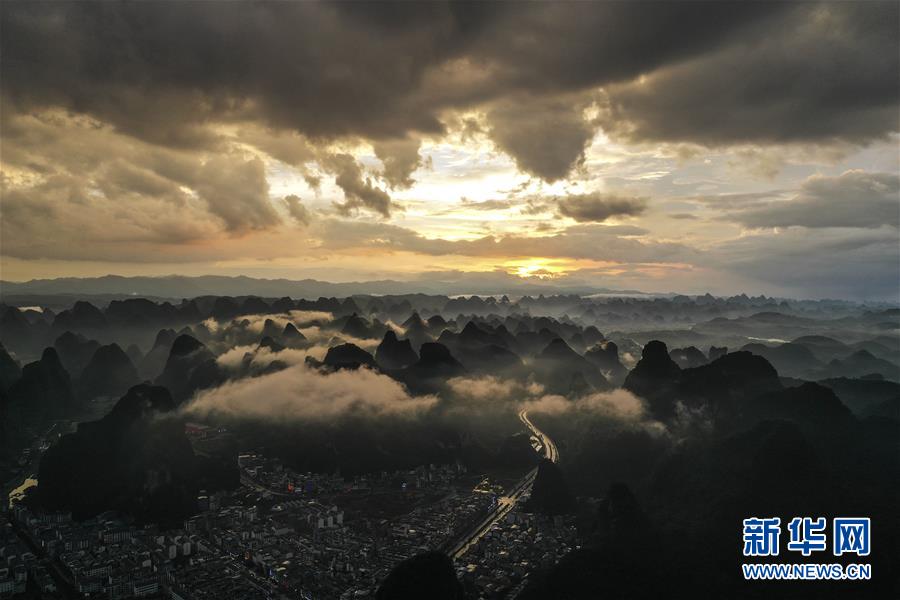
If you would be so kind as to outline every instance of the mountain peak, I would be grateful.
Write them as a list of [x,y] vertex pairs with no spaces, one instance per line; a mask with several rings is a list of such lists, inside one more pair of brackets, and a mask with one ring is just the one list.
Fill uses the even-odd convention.
[[171,348],[171,355],[176,356],[185,356],[190,354],[205,347],[205,345],[191,335],[183,334],[177,337],[174,341]]

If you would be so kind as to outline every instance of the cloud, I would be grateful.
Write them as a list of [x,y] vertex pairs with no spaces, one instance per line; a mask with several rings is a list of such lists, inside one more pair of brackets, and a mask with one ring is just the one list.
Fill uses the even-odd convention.
[[835,177],[819,175],[811,176],[802,184],[798,194],[790,200],[772,202],[740,211],[729,212],[723,217],[751,228],[764,228],[797,226],[811,228],[841,227],[856,228],[878,228],[886,225],[894,227],[900,226],[900,176],[889,173],[871,173],[859,170],[852,170]]
[[634,367],[639,359],[637,358],[629,352],[622,352],[621,360],[623,365],[630,369]]
[[402,385],[386,376],[364,369],[324,374],[300,364],[274,373],[227,383],[217,388],[201,392],[183,409],[184,413],[195,418],[222,417],[278,422],[293,421],[317,421],[332,420],[346,416],[377,417],[398,416],[413,416],[431,409],[438,401],[434,396],[411,397]]
[[709,253],[710,265],[756,281],[778,286],[776,292],[787,296],[895,301],[900,295],[900,285],[896,276],[900,269],[900,246],[897,242],[897,229],[889,225],[874,229],[823,228],[813,235],[801,228],[791,228],[775,232],[758,232],[716,244]]
[[[540,384],[490,376],[452,378],[447,382],[450,392],[458,399],[471,402],[480,411],[495,409],[503,409],[503,402],[513,402],[517,410],[525,410],[533,414],[597,416],[640,425],[655,431],[665,431],[661,425],[647,418],[647,413],[642,400],[624,389],[617,389],[607,392],[597,392],[576,398],[568,398],[560,395],[544,394],[544,388]],[[460,410],[466,410],[466,406],[456,406]]]
[[512,98],[494,105],[487,117],[490,124],[489,135],[498,148],[512,157],[521,171],[529,173],[550,182],[565,178],[573,167],[584,162],[584,150],[594,134],[594,128],[583,115],[589,100],[568,98],[536,98],[528,96]]
[[[771,175],[781,159],[815,166],[837,151],[849,153],[898,131],[897,3],[668,3],[494,4],[435,2],[419,6],[316,3],[174,3],[38,3],[0,2],[0,130],[3,140],[1,254],[23,272],[82,273],[116,261],[125,269],[152,268],[129,263],[196,263],[190,269],[278,269],[282,273],[318,268],[331,276],[352,261],[353,276],[404,277],[417,268],[457,268],[461,257],[479,258],[478,270],[519,257],[607,261],[630,273],[636,264],[689,264],[798,288],[767,261],[766,234],[724,243],[715,239],[737,229],[662,232],[652,215],[646,220],[654,235],[598,226],[608,218],[641,214],[637,203],[581,202],[559,196],[587,181],[661,166],[665,147],[722,147],[709,167],[691,163],[679,168],[695,182],[700,168],[705,182],[684,189],[742,192],[681,199],[704,218],[714,208],[745,228],[866,228],[870,233],[827,232],[821,243],[853,249],[831,257],[838,283],[828,288],[816,245],[791,233],[772,240],[777,259],[814,268],[796,279],[830,295],[861,285],[860,272],[884,278],[894,254],[888,244],[897,224],[873,172],[867,181],[824,177],[821,189],[806,185],[789,200],[784,190],[758,192],[755,184],[716,178],[717,161],[761,164]],[[475,185],[470,198],[513,176],[494,189],[538,190],[530,205],[511,198],[509,215],[483,214],[500,233],[473,238],[472,215],[405,212],[402,226],[365,221],[372,216],[397,217],[399,201],[418,207],[413,174],[430,155],[439,167],[422,192],[439,195],[443,181]],[[460,173],[452,148],[461,139],[477,150],[481,182]],[[665,202],[675,180],[630,181],[640,193]],[[342,219],[318,218],[316,228],[287,226],[308,223],[310,209],[334,199]],[[325,198],[283,199],[305,181]],[[371,146],[382,165],[363,164],[352,153]],[[461,208],[503,210],[503,199]],[[874,146],[847,163],[870,165]],[[581,225],[546,218],[565,211]],[[396,265],[373,264],[390,253],[398,259]],[[675,202],[660,214],[688,212]],[[893,164],[880,156],[877,169],[889,172]],[[733,263],[711,256],[719,248]],[[266,173],[278,195],[270,199]]]
[[207,202],[210,212],[223,219],[228,232],[243,233],[250,230],[271,228],[281,222],[269,199],[268,194],[269,187],[265,174],[265,168],[262,161],[258,158],[246,160],[240,157],[219,155],[209,159],[200,170],[198,183],[196,187],[199,196]]
[[291,366],[303,364],[308,356],[321,360],[327,351],[327,347],[316,346],[305,349],[294,349],[288,348],[274,353],[269,347],[260,347],[253,345],[242,345],[233,347],[216,357],[216,363],[221,366],[234,371],[239,369],[245,365],[245,361],[249,354],[249,366],[254,370],[262,369],[277,361]]
[[543,386],[535,382],[528,382],[491,376],[459,377],[448,380],[449,392],[453,400],[449,414],[474,416],[476,422],[467,426],[478,427],[477,420],[484,420],[487,415],[526,410],[531,416],[540,415],[567,416],[576,421],[592,418],[602,419],[609,423],[642,429],[653,435],[665,435],[667,431],[664,425],[649,418],[643,400],[623,389],[617,389],[607,392],[597,392],[575,398],[545,393]]
[[297,195],[288,195],[282,199],[289,214],[298,225],[308,226],[312,219],[312,215]]
[[[211,221],[203,203],[188,197],[174,196],[108,196],[88,178],[71,175],[55,175],[34,185],[12,188],[2,182],[2,218],[0,222],[3,255],[24,258],[49,258],[65,260],[130,260],[143,261],[149,258],[159,261],[181,259],[185,246],[221,233],[220,227]],[[124,202],[128,202],[128,210],[123,209]]]
[[277,228],[280,220],[268,197],[268,185],[261,160],[232,152],[209,156],[140,142],[92,119],[51,111],[32,115],[3,115],[2,128],[4,138],[2,190],[2,254],[24,258],[49,258],[66,260],[137,261],[181,261],[205,254],[223,256],[202,242],[233,239],[234,235]]
[[394,225],[356,221],[342,222],[323,220],[319,228],[324,247],[329,249],[350,248],[377,248],[396,251],[407,251],[436,256],[454,255],[496,258],[525,257],[565,258],[630,263],[658,262],[662,263],[689,262],[696,259],[700,252],[682,244],[624,237],[643,234],[641,229],[593,224],[575,225],[555,234],[543,236],[530,236],[522,234],[487,236],[471,240],[448,240],[437,238],[427,238],[412,230]]
[[511,200],[500,200],[496,199],[477,202],[462,198],[460,204],[464,210],[487,211],[495,211],[506,210],[515,205]]
[[595,222],[600,223],[617,216],[637,216],[646,210],[647,203],[645,198],[625,196],[614,194],[597,193],[588,195],[574,195],[558,199],[558,211],[560,215],[571,218],[578,222]]
[[[874,139],[897,129],[895,28],[897,9],[895,3],[656,3],[651,7],[626,3],[536,4],[517,7],[435,2],[422,7],[373,11],[362,5],[234,3],[222,8],[202,3],[156,4],[3,3],[2,77],[7,108],[25,112],[53,106],[93,116],[129,135],[173,148],[211,148],[222,142],[214,123],[253,122],[273,131],[290,131],[319,141],[343,138],[401,139],[412,134],[444,135],[446,121],[465,110],[482,109],[491,116],[493,139],[526,171],[551,180],[563,177],[579,159],[596,123],[615,135],[633,138],[710,142],[846,138],[856,141]],[[578,113],[586,98],[601,88],[607,91],[607,107],[599,121],[588,123]]]
[[674,61],[640,77],[608,86],[599,119],[605,132],[614,137],[635,142],[692,142],[709,146],[723,146],[749,142],[764,145],[797,143],[830,144],[840,140],[859,143],[880,139],[900,128],[896,107],[900,94],[896,81],[900,60],[896,48],[898,4],[887,3],[794,3],[776,20],[764,20],[747,27],[745,32],[716,51],[701,54],[684,61]]
[[316,160],[318,156],[317,148],[310,141],[307,137],[294,131],[274,129],[255,125],[246,125],[239,130],[235,137],[244,143],[252,145],[277,160],[302,170],[305,164]]
[[465,399],[479,401],[496,401],[540,395],[543,391],[543,386],[534,382],[523,382],[491,376],[475,377],[476,378],[461,377],[451,378],[446,382],[453,394]]
[[247,321],[247,329],[256,333],[261,333],[263,329],[266,320],[272,320],[279,329],[283,329],[288,323],[292,323],[296,328],[303,328],[315,323],[328,323],[334,319],[332,313],[324,311],[315,311],[293,310],[288,313],[257,314],[249,315],[242,315],[235,318],[234,321]]
[[357,209],[361,208],[370,210],[379,214],[386,218],[391,216],[392,202],[390,196],[384,191],[374,186],[371,178],[364,178],[361,167],[350,154],[338,154],[330,157],[327,161],[327,167],[336,173],[335,183],[343,191],[345,199],[344,203],[335,203],[336,207],[341,214],[347,215]]
[[96,183],[107,197],[127,195],[169,199],[176,206],[183,205],[186,199],[184,192],[176,181],[161,175],[147,166],[132,163],[116,157],[103,167],[102,173]]
[[384,167],[382,177],[392,188],[399,189],[409,188],[414,182],[411,175],[421,164],[419,150],[421,143],[420,139],[410,138],[377,141],[373,146],[376,157],[382,161]]
[[754,206],[765,204],[775,198],[782,195],[786,192],[782,190],[773,190],[764,192],[727,193],[712,195],[703,195],[690,197],[689,200],[718,210],[733,209],[742,209]]
[[307,339],[311,343],[322,346],[327,348],[333,346],[345,343],[351,343],[373,354],[382,339],[379,338],[358,338],[347,334],[321,328],[317,326],[302,327],[299,330]]
[[574,399],[570,399],[557,395],[547,395],[521,403],[521,408],[530,412],[558,415],[576,413],[592,413],[628,421],[643,421],[647,415],[643,402],[625,389],[617,389],[610,392],[598,392]]
[[170,7],[148,4],[131,6],[35,7],[3,7],[3,80],[10,83],[9,94],[19,105],[54,104],[97,115],[123,131],[159,143],[189,145],[207,144],[214,138],[202,124],[227,118],[255,118],[277,128],[289,128],[314,136],[397,133],[411,127],[433,131],[440,129],[436,117],[412,109],[408,96],[415,88],[424,69],[448,54],[450,47],[440,47],[457,35],[453,16],[443,7],[410,28],[396,28],[388,39],[365,19],[350,18],[338,9],[325,4],[229,6],[217,11],[206,5],[179,4]]

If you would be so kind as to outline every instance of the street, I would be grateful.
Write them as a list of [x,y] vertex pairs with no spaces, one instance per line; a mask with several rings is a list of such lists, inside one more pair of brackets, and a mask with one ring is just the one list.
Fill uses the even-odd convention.
[[[490,530],[492,526],[507,515],[526,492],[530,490],[537,473],[537,467],[531,470],[512,488],[512,492],[498,499],[496,508],[472,529],[460,540],[450,548],[448,553],[454,561],[458,560]],[[545,457],[555,463],[559,461],[559,452],[553,440],[539,429],[530,421],[526,410],[521,410],[518,415],[519,419],[526,427],[534,438],[540,442]]]

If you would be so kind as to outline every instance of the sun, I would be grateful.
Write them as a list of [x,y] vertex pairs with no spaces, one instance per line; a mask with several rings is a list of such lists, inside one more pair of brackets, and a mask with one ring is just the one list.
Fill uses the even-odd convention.
[[517,261],[509,261],[504,265],[509,273],[521,278],[552,279],[562,275],[567,271],[564,267],[551,260],[547,259],[530,258],[525,260]]

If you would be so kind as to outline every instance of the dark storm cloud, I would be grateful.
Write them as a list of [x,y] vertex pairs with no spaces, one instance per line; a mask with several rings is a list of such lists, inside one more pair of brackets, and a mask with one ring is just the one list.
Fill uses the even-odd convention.
[[200,144],[210,142],[194,135],[189,127],[213,118],[260,117],[275,126],[295,129],[312,136],[368,135],[375,136],[402,134],[409,129],[437,132],[441,127],[430,107],[414,107],[410,99],[427,67],[453,55],[461,34],[451,11],[436,6],[412,26],[394,28],[389,35],[363,18],[350,18],[332,5],[309,3],[98,3],[38,5],[3,3],[3,79],[8,95],[22,105],[59,104],[76,110],[90,112],[116,124],[120,129],[164,143]]
[[719,50],[664,67],[639,79],[608,86],[606,104],[600,120],[605,130],[618,137],[636,141],[691,141],[711,146],[745,142],[764,144],[793,143],[828,143],[836,141],[865,142],[899,130],[897,105],[900,94],[897,75],[900,71],[898,3],[836,2],[817,5],[798,3],[781,20],[764,22]]
[[612,194],[598,193],[594,194],[569,196],[559,200],[557,210],[560,215],[571,218],[578,222],[603,222],[611,218],[619,216],[635,216],[645,212],[647,203],[645,198],[634,197]]
[[[395,206],[389,194],[413,184],[422,141],[487,139],[514,160],[519,170],[549,182],[573,176],[599,128],[614,140],[750,147],[752,156],[765,156],[780,145],[812,144],[844,149],[898,132],[898,3],[729,2],[453,3],[71,2],[48,3],[0,2],[0,126],[3,140],[2,255],[23,258],[178,261],[257,257],[297,251],[285,243],[252,245],[255,236],[277,235],[284,212],[297,224],[309,223],[309,212],[296,197],[270,199],[263,162],[269,157],[293,166],[316,189],[321,176],[332,177],[345,196],[336,207],[344,216],[366,211],[388,219]],[[750,228],[790,228],[780,233],[755,231],[719,248],[723,268],[769,282],[826,290],[829,273],[848,290],[863,289],[868,281],[896,281],[896,178],[844,175],[788,193],[781,191],[683,199]],[[516,256],[709,265],[712,256],[680,244],[656,242],[645,232],[597,224],[607,219],[641,213],[640,201],[541,197],[469,206],[472,211],[515,208],[537,220],[557,213],[583,223],[563,229],[563,222],[544,218],[532,230],[550,234],[535,238],[524,233],[455,241],[434,239],[391,224],[317,217],[316,226],[270,239],[320,242],[324,251],[358,248],[501,259]],[[365,167],[344,149],[369,145],[384,167]],[[801,227],[819,227],[815,244]]]
[[734,221],[751,228],[765,228],[797,226],[811,228],[842,227],[855,228],[878,228],[883,226],[900,227],[900,176],[888,173],[872,173],[857,170],[846,172],[836,177],[815,175],[809,178],[802,185],[798,194],[793,199],[754,206],[746,210],[728,213],[724,218]]
[[[291,129],[313,138],[360,136],[372,139],[398,139],[412,132],[441,134],[443,110],[487,106],[495,142],[525,170],[547,179],[562,178],[577,162],[597,123],[583,120],[576,104],[564,108],[561,100],[608,85],[608,105],[600,123],[616,135],[641,139],[673,139],[713,143],[783,140],[870,139],[896,129],[896,4],[692,3],[567,3],[491,6],[449,3],[401,4],[237,3],[7,3],[2,3],[2,75],[4,100],[18,111],[53,105],[91,114],[132,135],[173,147],[211,147],[220,142],[208,122],[255,119],[277,129]],[[403,184],[410,163],[406,159],[388,175]]]
[[519,169],[548,181],[555,181],[566,177],[571,169],[584,161],[584,151],[594,134],[594,127],[583,116],[587,104],[586,99],[561,98],[548,98],[518,97],[498,103],[487,115],[490,126],[489,135],[499,149],[513,157]]

